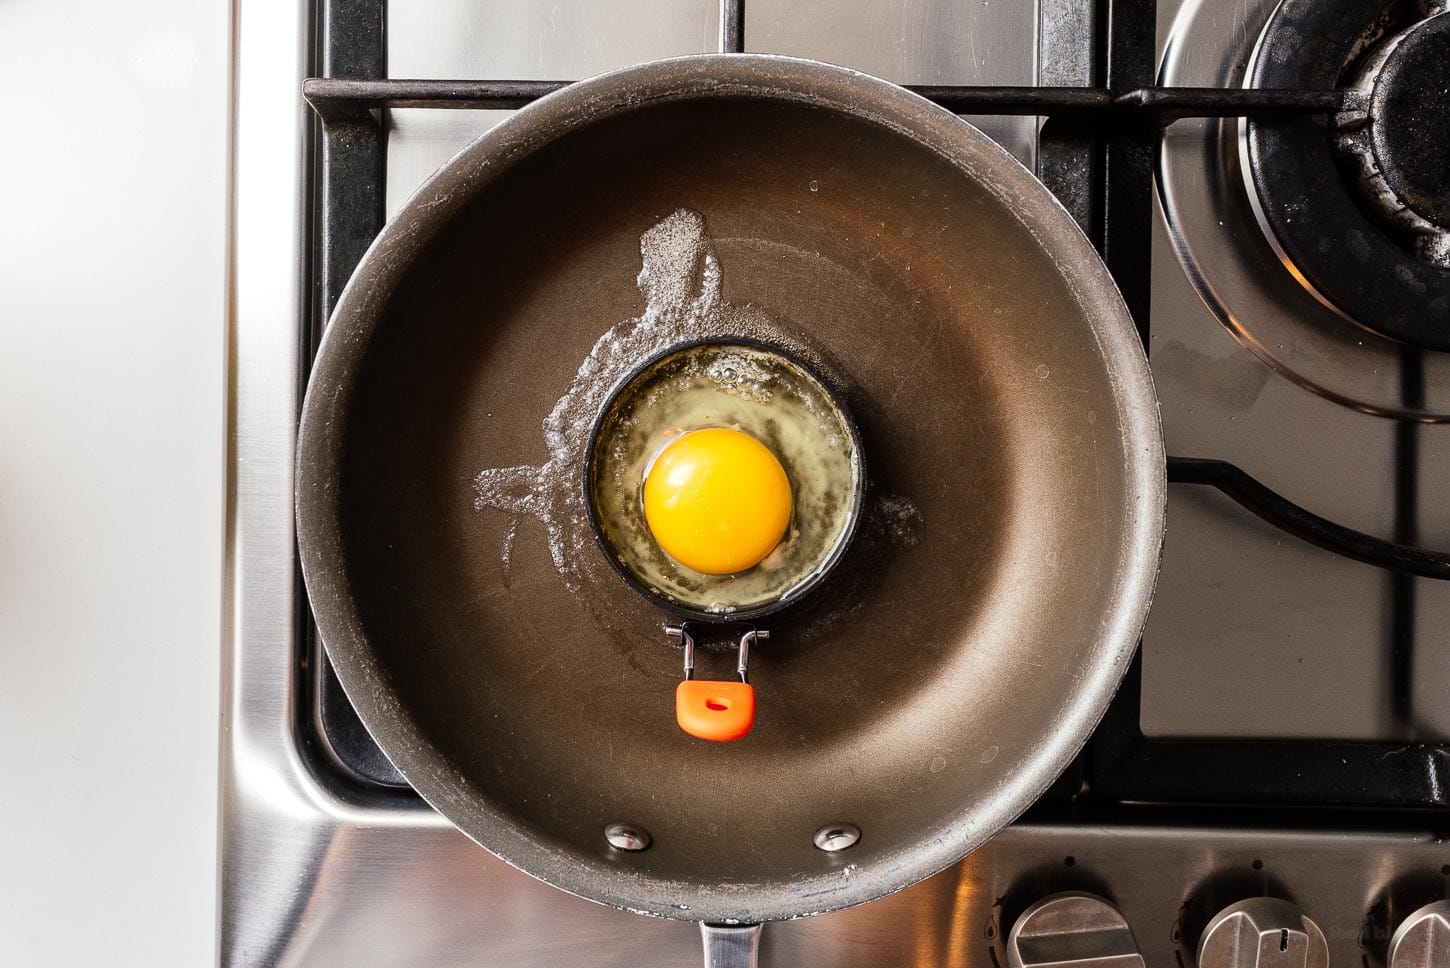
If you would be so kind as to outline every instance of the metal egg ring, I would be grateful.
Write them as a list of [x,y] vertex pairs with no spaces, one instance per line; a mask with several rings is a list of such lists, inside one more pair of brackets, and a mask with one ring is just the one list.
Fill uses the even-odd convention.
[[[582,478],[584,504],[591,529],[611,566],[637,592],[683,618],[711,622],[743,622],[779,611],[816,588],[841,560],[853,537],[860,518],[865,488],[863,449],[859,430],[841,395],[818,370],[795,353],[764,341],[743,337],[712,337],[673,345],[645,359],[613,387],[594,421],[584,455]],[[610,513],[600,508],[598,479],[608,459],[601,455],[601,441],[608,438],[623,406],[633,403],[664,364],[695,351],[734,347],[776,358],[806,379],[847,437],[847,459],[851,473],[850,492],[838,525],[823,532],[820,552],[791,568],[792,577],[776,593],[739,606],[710,608],[707,603],[687,600],[676,587],[673,591],[648,580],[634,550],[611,538]],[[735,576],[719,578],[689,572],[689,579],[710,589],[739,579]],[[652,543],[659,560],[678,570],[683,568]],[[648,534],[641,509],[635,530]],[[777,454],[791,473],[789,455]],[[798,524],[793,508],[792,528]],[[793,489],[800,485],[793,475]]]

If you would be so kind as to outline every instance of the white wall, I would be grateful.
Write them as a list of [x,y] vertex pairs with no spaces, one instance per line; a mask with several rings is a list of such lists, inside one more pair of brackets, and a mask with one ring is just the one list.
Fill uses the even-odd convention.
[[220,0],[130,0],[124,3],[0,0],[0,442],[0,964],[20,966],[202,966],[214,962],[216,769],[223,487],[224,302],[228,37],[228,5]]

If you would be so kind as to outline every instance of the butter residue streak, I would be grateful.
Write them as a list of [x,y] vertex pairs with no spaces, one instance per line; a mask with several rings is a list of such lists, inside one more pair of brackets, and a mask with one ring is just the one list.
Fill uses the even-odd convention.
[[[591,429],[611,390],[643,362],[665,349],[686,341],[723,337],[746,338],[776,344],[819,366],[815,354],[777,327],[766,314],[748,305],[728,303],[721,298],[721,269],[701,214],[680,208],[641,235],[640,247],[642,264],[636,283],[647,303],[642,315],[616,324],[601,335],[543,424],[547,460],[543,464],[484,469],[474,478],[474,509],[494,508],[513,515],[500,550],[507,576],[519,522],[529,516],[543,524],[553,565],[571,590],[578,591],[587,555],[581,554],[593,538],[581,497],[581,476]],[[715,376],[723,383],[748,382],[752,374],[722,372]],[[896,538],[910,535],[911,502],[897,498],[908,524]]]
[[721,300],[721,271],[701,215],[681,208],[648,230],[641,238],[642,268],[636,282],[647,303],[643,314],[610,327],[599,339],[542,425],[548,458],[543,464],[486,469],[474,479],[475,509],[494,508],[515,515],[501,552],[507,567],[520,517],[533,516],[545,527],[552,562],[571,588],[577,588],[580,553],[592,537],[577,491],[590,429],[611,388],[648,357],[678,342],[728,334],[781,341],[782,337],[763,314],[744,306],[732,306]]

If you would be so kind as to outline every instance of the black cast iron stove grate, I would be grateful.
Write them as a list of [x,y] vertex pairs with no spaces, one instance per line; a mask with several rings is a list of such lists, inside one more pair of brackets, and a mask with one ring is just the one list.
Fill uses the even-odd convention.
[[[1110,0],[1092,6],[1097,17],[1088,36],[1072,38],[1100,87],[908,86],[911,90],[958,114],[1036,116],[1046,119],[1039,134],[1038,176],[1069,210],[1102,254],[1146,342],[1149,325],[1150,242],[1154,162],[1163,128],[1181,118],[1333,114],[1344,100],[1340,91],[1167,88],[1153,86],[1155,0]],[[1311,804],[1365,808],[1450,806],[1440,775],[1450,775],[1450,748],[1402,743],[1148,739],[1140,730],[1141,655],[1087,749],[1047,799],[1104,804],[1127,801],[1174,803]],[[391,79],[386,76],[386,0],[324,0],[320,7],[315,61],[322,75],[305,80],[302,93],[317,115],[309,151],[312,167],[309,272],[314,297],[306,327],[310,361],[320,334],[355,266],[384,224],[386,135],[381,112],[389,108],[518,109],[569,84],[565,81]],[[1343,527],[1293,504],[1227,461],[1170,456],[1169,483],[1213,486],[1277,528],[1329,551],[1394,572],[1405,593],[1397,596],[1397,610],[1412,609],[1415,578],[1450,579],[1450,555],[1384,540]],[[342,786],[366,789],[368,794],[416,802],[416,796],[369,738],[342,692],[308,616],[300,660],[309,674],[300,714],[308,744],[325,755],[314,764]],[[745,0],[721,0],[721,52],[744,51]],[[1415,426],[1403,425],[1406,449],[1413,451]],[[1398,675],[1408,695],[1407,665]]]

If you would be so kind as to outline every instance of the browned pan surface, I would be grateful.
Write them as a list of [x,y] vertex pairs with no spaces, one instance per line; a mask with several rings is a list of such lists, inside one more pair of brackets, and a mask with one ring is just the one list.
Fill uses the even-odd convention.
[[[819,65],[770,57],[703,57],[655,64],[581,85],[532,107],[482,139],[421,190],[365,259],[334,317],[308,391],[299,452],[299,531],[309,592],[329,654],[366,724],[406,777],[445,815],[500,856],[563,888],[623,907],[678,918],[764,920],[829,910],[900,888],[952,862],[1022,811],[1075,753],[1104,709],[1132,653],[1156,569],[1163,499],[1161,440],[1146,365],[1120,300],[1087,242],[1041,187],[1005,153],[956,119],[888,84]],[[766,623],[774,635],[751,656],[760,709],[756,729],[740,743],[710,744],[682,735],[671,718],[681,656],[660,631],[666,615],[622,582],[591,539],[568,543],[569,574],[560,575],[538,519],[474,506],[473,478],[483,469],[540,463],[547,457],[541,425],[602,332],[641,311],[640,235],[681,207],[702,214],[720,263],[725,300],[755,306],[836,373],[863,435],[870,486],[858,539],[824,587]],[[641,854],[613,852],[601,830],[618,819],[645,826],[655,842]],[[814,849],[812,832],[837,820],[862,827],[861,843],[838,855]],[[705,655],[702,675],[728,678],[729,658]]]

